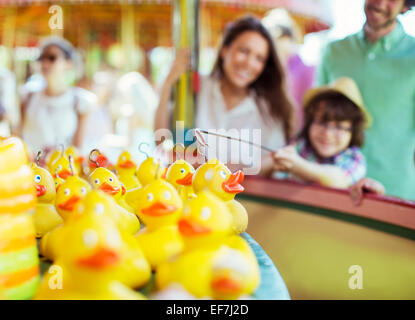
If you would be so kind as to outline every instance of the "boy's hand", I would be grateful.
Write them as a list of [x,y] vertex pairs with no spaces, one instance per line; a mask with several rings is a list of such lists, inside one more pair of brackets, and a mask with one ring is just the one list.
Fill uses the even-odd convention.
[[360,180],[350,188],[350,195],[352,199],[352,202],[357,206],[361,204],[363,198],[363,194],[366,193],[371,193],[380,195],[384,195],[385,193],[385,189],[383,185],[379,182],[375,180],[368,178],[364,178]]
[[300,157],[297,152],[295,148],[296,147],[291,145],[286,147],[285,147],[278,150],[273,154],[274,166],[274,170],[278,171],[289,172],[293,169],[296,164],[297,164]]

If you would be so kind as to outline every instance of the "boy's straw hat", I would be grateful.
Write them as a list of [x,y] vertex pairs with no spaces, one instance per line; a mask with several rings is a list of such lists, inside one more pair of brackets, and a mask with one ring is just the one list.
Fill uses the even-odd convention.
[[346,77],[341,77],[336,80],[328,85],[319,87],[313,88],[309,90],[305,93],[303,101],[303,105],[306,107],[310,101],[319,95],[329,92],[336,92],[341,94],[353,102],[362,112],[365,118],[366,128],[370,126],[372,122],[372,118],[366,109],[364,105],[362,96],[357,85],[353,79]]

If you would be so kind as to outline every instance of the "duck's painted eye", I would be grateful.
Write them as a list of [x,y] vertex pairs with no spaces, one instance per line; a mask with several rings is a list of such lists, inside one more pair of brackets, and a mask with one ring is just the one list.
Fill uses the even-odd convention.
[[37,184],[38,183],[41,181],[41,176],[39,175],[35,175],[34,180]]
[[94,181],[95,184],[99,184],[100,182],[100,181],[97,177]]
[[170,192],[169,191],[165,191],[164,193],[164,197],[166,200],[170,200],[172,196]]
[[207,180],[211,180],[213,177],[213,171],[209,170],[207,171],[206,171],[205,175],[205,179]]
[[77,209],[78,213],[83,213],[85,209],[84,205],[81,203],[79,205],[78,203]]
[[185,169],[183,168],[181,168],[180,171],[183,175],[185,173]]
[[147,196],[148,201],[153,201],[154,197],[152,193],[148,193]]
[[225,171],[221,170],[219,173],[222,178],[225,179],[226,179],[227,175]]
[[113,248],[114,248],[118,247],[121,243],[121,239],[119,234],[116,232],[110,232],[107,236],[106,240],[107,240],[108,245]]
[[83,240],[83,242],[88,248],[92,248],[96,246],[98,242],[98,237],[97,233],[94,230],[88,229],[86,230],[85,230],[82,236]]
[[64,188],[64,193],[66,196],[70,195],[70,190],[71,189],[67,188],[65,190]]
[[95,213],[99,214],[99,215],[103,213],[104,211],[104,205],[100,203],[99,203],[95,206],[94,210],[95,208]]
[[211,210],[207,207],[203,207],[201,212],[200,216],[202,220],[208,220],[210,218],[211,214]]
[[85,187],[83,187],[81,188],[81,192],[84,196],[87,192],[87,191]]
[[109,179],[110,182],[113,182],[113,178],[111,176]]
[[183,216],[187,216],[186,217],[190,216],[191,211],[189,206],[186,205],[183,209]]
[[60,170],[62,169],[62,165],[58,165],[57,169]]

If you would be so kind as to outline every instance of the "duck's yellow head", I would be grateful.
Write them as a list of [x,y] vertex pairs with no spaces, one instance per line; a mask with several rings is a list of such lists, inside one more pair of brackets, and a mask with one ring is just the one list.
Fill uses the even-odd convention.
[[50,171],[54,178],[59,177],[65,180],[70,176],[74,175],[78,175],[78,171],[76,169],[75,164],[73,160],[73,158],[71,158],[71,163],[68,156],[64,155],[63,155],[53,162],[51,166],[49,171]]
[[85,198],[86,194],[91,191],[91,187],[88,182],[78,176],[70,176],[65,182],[60,185],[57,191],[56,196],[55,205],[58,212],[64,220],[67,220],[68,216],[70,216],[74,209],[76,204],[81,200]]
[[235,195],[243,191],[244,189],[240,183],[244,180],[244,173],[240,170],[232,174],[230,170],[222,163],[216,159],[212,159],[199,167],[196,171],[193,178],[193,187],[195,192],[197,193],[203,190],[207,189],[223,200],[228,201],[234,199]]
[[49,171],[32,163],[32,170],[34,175],[34,179],[36,191],[37,198],[39,202],[46,203],[54,202],[56,196],[56,192],[55,183],[53,178]]
[[124,186],[113,172],[103,167],[99,167],[94,170],[89,176],[89,180],[94,189],[98,189],[118,199],[125,194],[126,190]]
[[177,160],[172,164],[171,164],[167,170],[166,175],[166,180],[170,183],[177,188],[180,186],[191,186],[193,177],[195,170],[192,165],[184,160],[180,159],[181,160]]
[[158,179],[162,177],[165,172],[166,169],[161,166],[162,165],[153,159],[155,158],[149,157],[141,163],[137,170],[137,176],[142,186],[145,186],[156,179]]
[[168,182],[162,179],[156,179],[148,184],[140,190],[137,196],[137,201],[136,213],[144,223],[148,229],[153,229],[162,226],[176,224],[181,215],[182,205],[182,201],[176,189]]
[[[84,282],[84,286],[88,286],[92,280],[102,276],[114,277],[113,273],[120,264],[122,257],[122,248],[123,242],[119,231],[113,221],[108,217],[104,215],[100,216],[95,214],[84,214],[75,221],[71,222],[71,226],[65,234],[65,240],[67,244],[64,251],[58,257],[70,270],[74,277],[80,282]],[[87,276],[91,276],[90,280]],[[83,285],[81,283],[76,285]]]
[[126,150],[124,150],[120,155],[118,159],[115,167],[118,173],[125,171],[128,172],[136,173],[135,172],[137,169],[137,164],[132,158],[131,153]]
[[116,204],[115,199],[107,194],[100,190],[93,190],[88,192],[84,199],[75,206],[74,211],[70,218],[71,221],[76,220],[83,216],[87,214],[93,214],[99,216],[106,216],[110,218],[117,224],[119,223],[120,217],[117,213]]
[[222,200],[209,191],[201,191],[196,198],[190,199],[184,206],[182,216],[178,223],[180,233],[185,241],[187,248],[192,248],[211,243],[215,240],[221,239],[226,236],[232,233],[232,226],[233,218],[226,205]]

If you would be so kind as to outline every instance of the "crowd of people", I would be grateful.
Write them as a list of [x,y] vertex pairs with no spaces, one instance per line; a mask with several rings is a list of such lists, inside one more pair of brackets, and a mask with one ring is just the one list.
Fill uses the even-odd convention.
[[[360,32],[329,44],[325,50],[313,85],[313,69],[297,75],[309,84],[299,90],[291,74],[285,76],[289,66],[293,69],[300,65],[298,54],[288,58],[270,32],[259,19],[249,16],[238,19],[226,28],[212,73],[201,79],[195,114],[195,126],[202,129],[261,129],[261,144],[275,151],[262,153],[259,174],[278,179],[289,179],[339,188],[351,188],[355,201],[359,202],[363,191],[414,199],[415,181],[414,155],[415,145],[415,40],[405,32],[397,17],[415,6],[415,0],[366,0],[364,7],[366,22]],[[54,39],[42,45],[39,60],[45,83],[40,91],[22,95],[21,124],[16,130],[32,148],[38,149],[52,146],[59,142],[81,146],[86,118],[96,103],[96,97],[86,90],[70,86],[65,76],[72,66],[75,51],[67,41]],[[177,52],[175,60],[160,92],[154,125],[154,130],[170,128],[172,111],[171,95],[174,84],[190,67],[190,51],[184,49]],[[278,38],[293,37],[290,32],[281,27]]]

